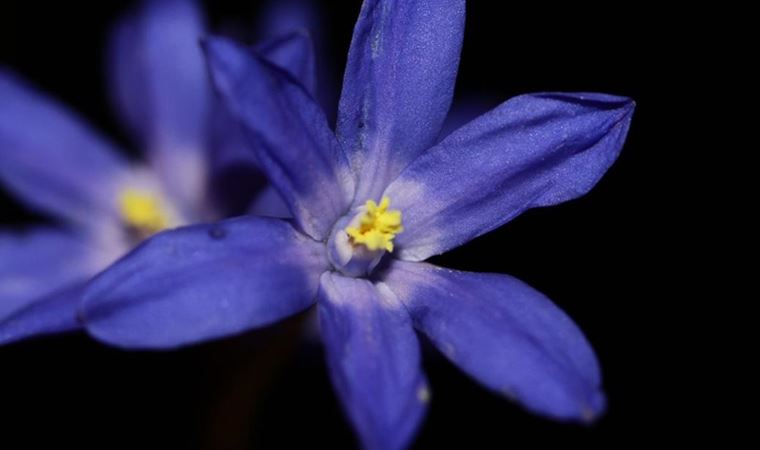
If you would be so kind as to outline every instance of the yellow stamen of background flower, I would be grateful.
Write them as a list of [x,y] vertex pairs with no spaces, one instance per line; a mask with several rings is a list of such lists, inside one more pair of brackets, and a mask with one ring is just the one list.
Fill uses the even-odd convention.
[[134,229],[146,237],[159,232],[169,227],[170,223],[169,215],[162,206],[160,199],[154,194],[148,191],[131,188],[126,188],[119,193],[119,208],[122,219],[127,226]]
[[368,200],[365,205],[366,210],[364,214],[360,219],[358,227],[347,227],[345,231],[351,239],[352,243],[356,245],[361,244],[366,246],[369,250],[374,251],[382,249],[392,253],[394,247],[393,242],[394,237],[403,231],[401,210],[389,210],[390,200],[388,197],[383,197],[379,205],[374,200]]

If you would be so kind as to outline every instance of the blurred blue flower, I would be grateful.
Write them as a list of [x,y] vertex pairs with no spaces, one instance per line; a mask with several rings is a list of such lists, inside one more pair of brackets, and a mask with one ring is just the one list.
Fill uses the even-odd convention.
[[[85,121],[3,69],[0,73],[0,181],[30,207],[60,219],[61,225],[39,227],[22,233],[0,230],[0,344],[35,335],[72,330],[80,327],[75,309],[87,280],[157,231],[202,221],[217,220],[230,214],[232,204],[251,204],[251,212],[277,216],[288,215],[280,197],[266,187],[257,198],[252,189],[242,189],[227,176],[235,169],[250,186],[263,187],[264,179],[251,171],[255,161],[237,158],[243,137],[238,126],[215,103],[199,40],[205,35],[204,18],[196,2],[181,0],[149,0],[124,16],[114,28],[108,51],[108,81],[117,112],[139,146],[145,150],[146,161],[139,163],[128,162],[111,142],[97,134]],[[290,71],[300,81],[313,88],[314,64],[310,40],[304,33],[294,33],[259,45],[254,50]]]
[[393,1],[365,0],[351,42],[335,134],[329,129],[324,113],[294,77],[225,38],[208,39],[205,47],[214,83],[229,109],[241,123],[258,161],[289,207],[293,220],[247,217],[164,232],[151,239],[95,279],[85,294],[82,313],[89,332],[102,341],[126,348],[171,348],[262,327],[316,304],[332,382],[365,449],[396,449],[406,447],[423,417],[430,394],[421,366],[417,330],[427,336],[450,360],[481,383],[538,414],[564,420],[592,421],[606,407],[597,360],[588,342],[570,318],[538,291],[508,275],[470,273],[436,267],[422,261],[458,246],[509,221],[529,208],[554,205],[588,192],[618,157],[635,107],[629,98],[593,93],[545,93],[516,96],[436,142],[451,101],[463,36],[464,0]]

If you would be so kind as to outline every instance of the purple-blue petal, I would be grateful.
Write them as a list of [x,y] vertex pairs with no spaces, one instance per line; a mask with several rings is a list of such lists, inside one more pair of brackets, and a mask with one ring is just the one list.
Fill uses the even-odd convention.
[[0,346],[24,339],[72,331],[81,329],[81,324],[78,319],[77,313],[86,284],[86,280],[81,280],[50,294],[0,320]]
[[273,39],[266,40],[253,48],[254,52],[278,67],[287,72],[304,86],[310,94],[314,95],[316,88],[316,66],[314,45],[307,31],[299,31],[286,34]]
[[123,123],[124,128],[142,145],[147,145],[150,126],[148,119],[148,113],[149,103],[145,101],[147,78],[141,59],[141,52],[142,40],[140,36],[138,16],[133,10],[122,16],[113,26],[107,48],[106,56],[107,64],[107,79],[110,97],[116,113]]
[[605,402],[598,363],[590,345],[572,320],[543,295],[524,283],[508,275],[469,273],[436,267],[429,264],[395,261],[383,280],[407,307],[417,329],[425,333],[438,348],[454,363],[485,386],[513,399],[535,413],[565,420],[591,421],[604,411]]
[[249,216],[208,225],[199,225],[163,232],[150,239],[97,277],[85,293],[81,315],[89,332],[98,339],[117,346],[131,348],[170,348],[234,334],[272,323],[306,308],[315,301],[320,275],[327,267],[323,246],[294,230],[290,224],[282,220],[258,218]]
[[118,180],[127,176],[128,167],[116,148],[96,133],[76,115],[8,72],[0,70],[0,177],[0,182],[17,195],[31,207],[79,224],[88,224],[99,217],[116,215],[116,192]]
[[405,231],[396,238],[400,259],[421,260],[460,245],[507,222],[529,208],[556,204],[583,195],[592,188],[616,159],[624,143],[635,104],[628,98],[599,94],[585,94],[546,93],[518,96],[461,128],[410,164],[384,193],[403,214]]
[[356,203],[362,204],[369,199],[377,200],[385,188],[409,162],[435,142],[450,106],[458,67],[464,27],[465,0],[365,0],[355,27],[346,68],[338,115],[337,134],[358,176]]
[[429,397],[428,387],[421,369],[419,344],[406,309],[386,287],[377,287],[367,280],[345,277],[334,272],[322,274],[318,307],[321,331],[325,346],[331,379],[346,412],[361,440],[363,448],[374,450],[404,449],[413,436],[424,415]]
[[338,85],[332,55],[327,50],[330,44],[326,28],[327,21],[318,1],[312,0],[269,0],[263,7],[256,26],[256,34],[263,39],[286,35],[295,31],[308,33],[312,38],[315,49],[315,58],[318,62],[316,69],[317,90],[310,90],[328,114],[329,120],[334,120],[334,113],[337,109]]
[[[258,169],[259,164],[254,153],[250,150],[240,124],[223,105],[220,100],[216,102],[212,121],[211,144],[212,151],[210,155],[214,169],[213,173],[215,181],[231,172],[235,175],[244,173],[247,178],[245,186],[253,184],[261,185],[264,180],[262,175]],[[314,69],[315,62],[312,42],[308,35],[303,32],[298,32],[267,40],[254,47],[253,51],[277,66],[289,73],[311,91],[313,91],[315,82]],[[255,193],[251,191],[246,193],[236,192],[224,193],[237,197],[250,197]]]
[[189,150],[203,145],[205,137],[204,127],[210,95],[210,86],[199,41],[205,34],[204,17],[196,2],[191,0],[155,0],[142,2],[139,7],[129,12],[115,27],[109,50],[109,80],[117,110],[137,136],[138,140],[151,151]]
[[328,126],[324,113],[299,83],[286,72],[231,41],[221,38],[212,38],[205,43],[208,60],[215,85],[227,107],[241,123],[250,148],[255,154],[262,169],[284,198],[300,229],[317,240],[326,237],[335,221],[347,211],[353,192],[353,180],[345,158],[334,135]]
[[314,29],[320,25],[320,16],[317,2],[313,0],[270,0],[267,1],[257,22],[256,33],[262,38],[269,38],[275,36],[279,36],[291,33],[295,31],[302,31]]
[[24,232],[0,232],[0,321],[17,311],[29,305],[96,273],[99,269],[98,262],[99,256],[92,243],[82,236],[66,230],[50,228],[38,228]]
[[259,191],[250,204],[248,212],[258,216],[282,218],[290,218],[290,213],[286,204],[278,192],[271,185],[267,185]]
[[116,25],[109,50],[109,80],[116,107],[129,129],[135,133],[137,140],[149,154],[167,189],[188,211],[196,208],[204,189],[204,161],[208,135],[208,122],[211,97],[211,88],[200,45],[200,39],[205,33],[204,17],[195,1],[179,0],[156,0],[144,2]]

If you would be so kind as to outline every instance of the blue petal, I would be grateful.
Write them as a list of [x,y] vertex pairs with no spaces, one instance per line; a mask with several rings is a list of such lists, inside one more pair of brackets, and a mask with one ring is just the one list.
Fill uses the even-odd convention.
[[244,217],[209,225],[197,225],[157,234],[96,278],[85,293],[82,313],[87,330],[96,338],[117,346],[133,348],[169,348],[238,333],[269,324],[306,308],[314,303],[319,276],[327,267],[322,244],[313,241],[297,232],[285,220]]
[[18,233],[0,232],[0,320],[29,305],[84,278],[89,278],[99,270],[98,255],[92,244],[80,236],[68,231],[49,228],[39,228],[28,232]]
[[328,126],[324,113],[303,88],[288,74],[247,50],[225,39],[215,38],[207,41],[206,49],[214,82],[231,112],[240,120],[251,148],[271,182],[282,195],[300,228],[316,240],[326,237],[335,221],[346,212],[353,192],[353,182],[347,163],[338,143]]
[[560,419],[591,421],[604,410],[605,399],[600,387],[601,382],[598,364],[592,349],[576,325],[546,297],[517,279],[504,275],[469,273],[440,268],[428,264],[396,261],[383,280],[407,307],[417,328],[426,334],[439,349],[460,368],[486,386],[519,402],[533,412]]
[[391,198],[393,206],[403,211],[405,231],[396,238],[401,259],[420,260],[458,246],[505,223],[529,208],[556,204],[582,195],[591,189],[617,158],[626,136],[634,106],[630,99],[600,94],[570,94],[549,93],[518,96],[456,131],[416,160],[389,186],[385,194]]
[[81,224],[89,224],[94,218],[116,214],[116,198],[117,180],[127,177],[128,167],[114,147],[95,133],[81,120],[65,108],[31,88],[11,74],[0,70],[0,170],[0,181],[13,191],[32,207]]
[[296,31],[310,30],[320,26],[320,14],[317,8],[317,3],[313,0],[270,0],[267,1],[257,22],[257,31],[258,35],[265,38],[284,35]]
[[140,39],[138,16],[132,12],[124,15],[113,27],[107,49],[107,80],[109,84],[110,96],[117,113],[130,133],[143,145],[147,145],[148,136],[151,127],[147,116],[149,104],[144,97],[147,93],[146,82],[141,53],[142,40]]
[[211,89],[199,41],[205,33],[204,18],[195,1],[177,0],[145,1],[140,7],[125,17],[115,28],[109,53],[109,80],[116,105],[124,120],[150,155],[168,190],[187,209],[196,208],[204,189],[204,160],[208,134],[208,122]]
[[254,47],[254,52],[273,64],[287,72],[305,87],[310,94],[314,95],[316,88],[315,55],[313,43],[308,33],[304,31],[300,31],[287,34],[277,38],[265,41]]
[[24,308],[17,311],[0,321],[0,345],[6,344],[28,338],[73,331],[82,328],[77,316],[77,312],[87,281],[80,281],[38,300]]
[[425,378],[421,371],[419,345],[407,311],[395,296],[384,286],[376,287],[367,280],[350,278],[332,272],[323,274],[320,285],[319,319],[332,380],[345,409],[363,444],[366,449],[388,450],[404,448],[412,437],[425,413],[429,395]]
[[351,161],[351,165],[359,176],[355,203],[362,204],[369,199],[378,200],[383,190],[410,161],[433,144],[438,135],[451,102],[459,60],[463,33],[465,5],[464,0],[365,0],[354,33],[348,58],[338,116],[337,134]]
[[[254,47],[253,51],[287,72],[312,92],[315,88],[315,60],[312,41],[306,33],[298,32],[267,40]],[[256,169],[259,165],[254,154],[250,150],[240,125],[222,105],[217,102],[212,119],[211,151],[212,164],[216,168],[214,172],[231,170],[236,172],[242,166],[249,166]]]
[[[337,110],[337,83],[335,79],[335,69],[331,56],[326,50],[330,43],[328,38],[325,34],[325,18],[321,11],[319,2],[312,0],[270,0],[265,4],[257,21],[256,31],[258,36],[266,39],[278,36],[282,36],[296,32],[304,33],[308,32],[312,39],[312,46],[317,46],[314,50],[315,58],[319,63],[316,68],[315,85],[319,79],[317,89],[307,82],[303,83],[329,114]],[[274,61],[276,65],[283,67],[289,66]],[[297,79],[304,80],[297,75]],[[290,73],[299,73],[294,70]]]
[[249,210],[249,213],[259,216],[282,218],[290,218],[290,214],[286,204],[282,198],[276,190],[270,186],[267,186],[260,190],[251,203]]

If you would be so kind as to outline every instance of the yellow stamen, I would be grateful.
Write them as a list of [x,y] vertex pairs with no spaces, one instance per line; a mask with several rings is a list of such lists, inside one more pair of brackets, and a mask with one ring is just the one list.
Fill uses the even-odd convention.
[[169,227],[170,223],[169,216],[163,207],[159,198],[154,194],[147,191],[130,188],[125,188],[119,195],[119,206],[122,219],[127,226],[134,229],[145,237],[155,234]]
[[365,205],[366,211],[359,221],[358,227],[351,226],[346,228],[346,232],[350,237],[353,243],[365,245],[369,250],[373,251],[382,249],[392,253],[394,247],[393,242],[394,237],[403,231],[401,210],[389,210],[390,200],[388,197],[383,197],[379,205],[374,200],[368,200]]

